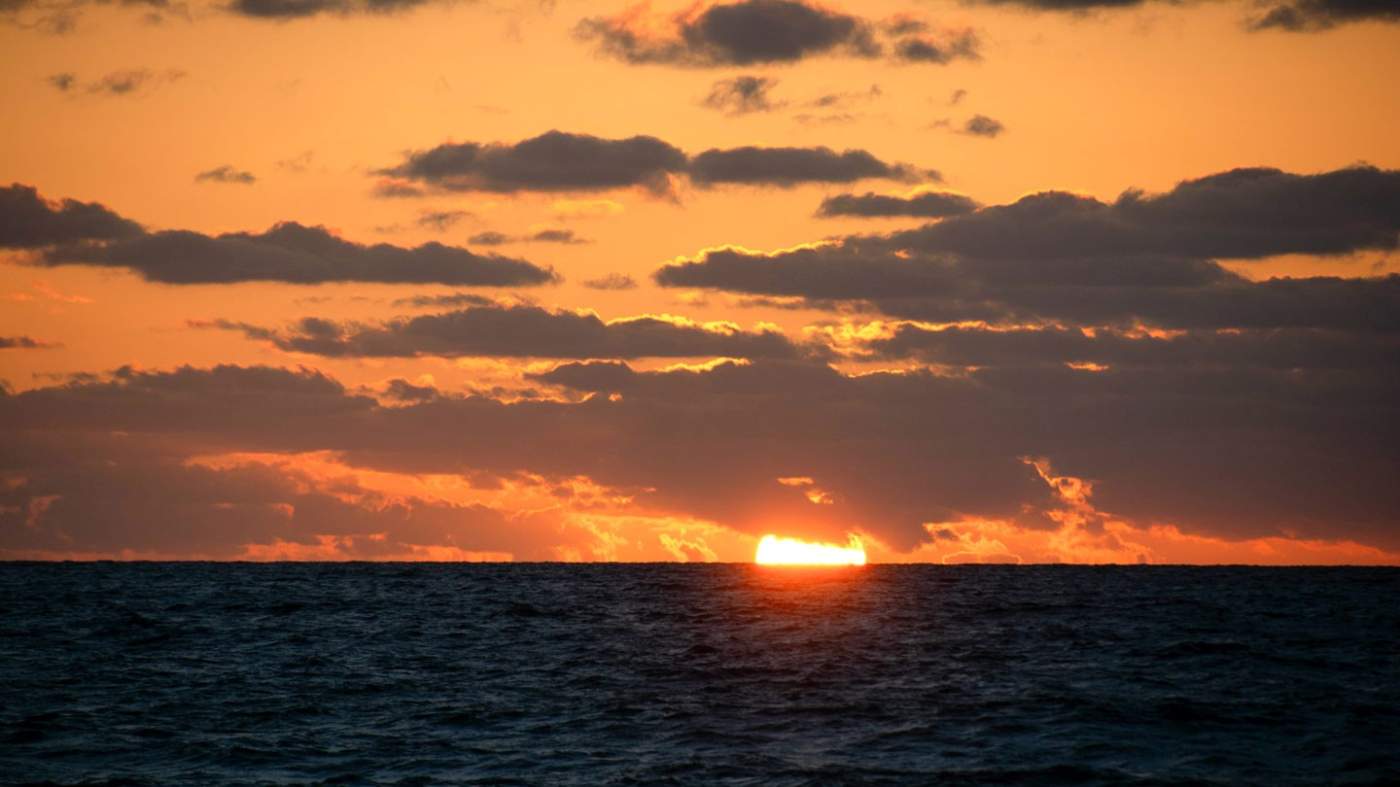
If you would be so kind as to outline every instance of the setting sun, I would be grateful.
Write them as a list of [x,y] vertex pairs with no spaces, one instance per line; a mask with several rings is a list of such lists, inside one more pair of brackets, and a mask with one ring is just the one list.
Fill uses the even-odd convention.
[[771,534],[763,537],[758,544],[754,562],[761,565],[822,565],[827,566],[866,565],[866,556],[863,545],[858,537],[852,536],[847,546],[809,542],[793,538],[780,537]]

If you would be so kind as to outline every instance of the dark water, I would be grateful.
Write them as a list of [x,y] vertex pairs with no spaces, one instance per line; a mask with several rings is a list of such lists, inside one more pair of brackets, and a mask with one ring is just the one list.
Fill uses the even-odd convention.
[[743,566],[0,564],[0,781],[79,783],[592,784],[1394,783],[1400,780],[1400,570],[999,567],[872,567],[850,570],[777,570]]

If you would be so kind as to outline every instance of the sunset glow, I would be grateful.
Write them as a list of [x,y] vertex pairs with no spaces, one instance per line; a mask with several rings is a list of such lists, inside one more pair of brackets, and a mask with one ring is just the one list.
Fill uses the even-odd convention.
[[857,566],[866,564],[866,554],[861,540],[853,535],[845,547],[826,543],[810,542],[768,534],[759,541],[755,556],[755,563],[761,565],[786,565]]

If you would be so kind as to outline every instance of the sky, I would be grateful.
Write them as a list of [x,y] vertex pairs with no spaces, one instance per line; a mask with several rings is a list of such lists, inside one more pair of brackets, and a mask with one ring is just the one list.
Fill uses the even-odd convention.
[[858,537],[874,562],[1400,564],[1400,192],[1400,5],[1392,0],[989,0],[626,2],[619,0],[0,0],[0,471],[0,559],[748,561],[765,533],[842,545]]

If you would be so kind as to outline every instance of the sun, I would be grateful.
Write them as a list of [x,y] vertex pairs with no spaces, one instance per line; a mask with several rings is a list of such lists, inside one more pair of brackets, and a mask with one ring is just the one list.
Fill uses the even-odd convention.
[[852,535],[847,546],[811,542],[768,534],[759,541],[755,556],[755,563],[761,565],[807,565],[830,566],[857,566],[866,564],[866,554],[862,543],[858,537]]

